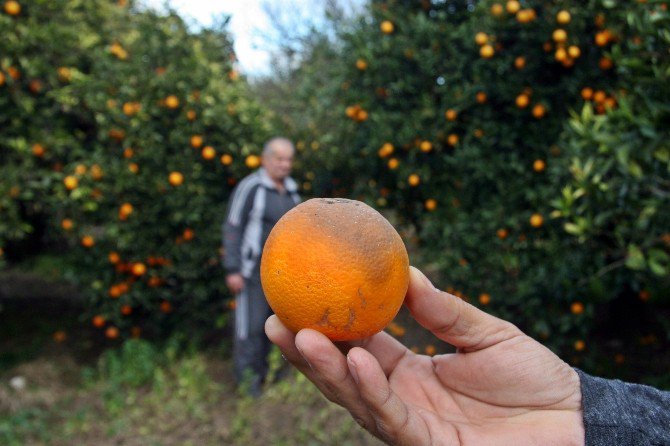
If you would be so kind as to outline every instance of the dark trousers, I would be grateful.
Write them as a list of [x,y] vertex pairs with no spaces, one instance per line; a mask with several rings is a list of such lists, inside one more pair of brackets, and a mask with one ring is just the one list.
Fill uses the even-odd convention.
[[245,287],[236,297],[235,324],[235,332],[233,354],[235,378],[239,384],[246,379],[250,379],[252,385],[257,385],[263,381],[268,371],[267,358],[270,350],[271,344],[264,331],[265,322],[272,312],[265,298],[259,278],[245,279]]

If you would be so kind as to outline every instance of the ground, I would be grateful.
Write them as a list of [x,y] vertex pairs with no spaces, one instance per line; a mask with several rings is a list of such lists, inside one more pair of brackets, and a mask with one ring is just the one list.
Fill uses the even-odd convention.
[[[37,277],[18,274],[0,282],[0,445],[127,445],[251,445],[262,444],[285,445],[374,445],[379,443],[359,427],[344,410],[326,401],[311,384],[287,366],[277,354],[272,358],[276,373],[283,377],[267,387],[263,396],[256,400],[241,396],[236,392],[231,375],[231,365],[224,349],[215,347],[197,350],[179,348],[168,343],[159,347],[145,341],[138,341],[110,350],[97,332],[78,321],[80,308],[75,291],[65,284],[46,283]],[[53,332],[64,329],[68,336],[62,343],[54,340]]]

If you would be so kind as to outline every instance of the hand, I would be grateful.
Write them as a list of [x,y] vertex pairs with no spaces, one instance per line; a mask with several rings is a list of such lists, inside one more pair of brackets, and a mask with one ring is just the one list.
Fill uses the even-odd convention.
[[415,354],[384,331],[359,342],[335,344],[319,332],[305,328],[295,336],[273,315],[266,322],[266,334],[281,350],[286,358],[313,382],[328,399],[346,408],[361,426],[391,445],[584,445],[579,377],[574,370],[545,347],[524,334],[512,324],[494,317],[451,295],[435,289],[420,271],[412,267],[409,287],[405,303],[416,320],[440,339],[458,347],[457,353],[431,357]]
[[244,287],[244,279],[242,275],[238,273],[234,273],[226,275],[226,284],[231,293],[235,295],[239,293]]

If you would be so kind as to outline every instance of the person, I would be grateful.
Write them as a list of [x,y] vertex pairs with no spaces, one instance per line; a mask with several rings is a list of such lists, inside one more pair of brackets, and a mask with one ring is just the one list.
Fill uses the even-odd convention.
[[345,407],[359,424],[388,444],[415,445],[670,445],[670,394],[650,387],[594,377],[569,366],[548,349],[523,333],[511,323],[498,319],[447,293],[437,290],[419,270],[411,268],[406,304],[415,319],[439,338],[457,347],[456,353],[431,357],[415,354],[384,331],[362,341],[335,344],[317,331],[305,329],[295,334],[286,329],[274,314],[266,322],[266,332],[288,360],[313,382],[328,399]]
[[234,372],[237,383],[248,385],[247,391],[255,396],[259,395],[268,369],[267,358],[271,344],[264,332],[264,324],[271,311],[264,296],[260,280],[260,260],[263,246],[274,224],[289,210],[300,202],[296,183],[290,176],[295,150],[291,141],[282,137],[275,137],[265,143],[261,159],[261,168],[241,180],[233,191],[223,229],[224,263],[227,288],[236,296],[235,327],[233,347]]

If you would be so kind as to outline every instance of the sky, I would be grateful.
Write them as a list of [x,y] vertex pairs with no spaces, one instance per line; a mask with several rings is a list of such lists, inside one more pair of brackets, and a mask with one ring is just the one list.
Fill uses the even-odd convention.
[[[267,50],[267,41],[263,39],[264,31],[270,28],[270,21],[263,7],[263,3],[268,3],[268,0],[145,0],[141,3],[151,7],[160,8],[167,3],[174,9],[189,23],[206,27],[212,24],[214,17],[222,14],[231,15],[229,27],[234,39],[234,47],[238,60],[238,69],[245,74],[250,75],[268,74],[270,70],[270,56]],[[319,0],[278,0],[272,2],[274,7],[288,5],[305,10],[313,10],[320,4]]]

